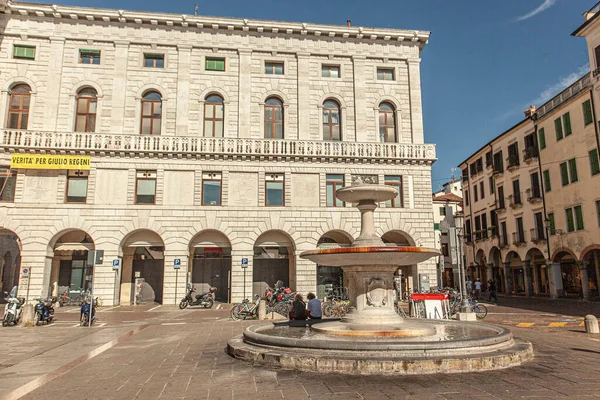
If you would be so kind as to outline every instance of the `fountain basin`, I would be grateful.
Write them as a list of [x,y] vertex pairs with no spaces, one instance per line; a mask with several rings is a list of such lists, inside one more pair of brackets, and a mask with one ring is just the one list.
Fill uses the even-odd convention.
[[320,265],[337,266],[370,265],[413,265],[427,260],[432,257],[440,254],[439,250],[430,248],[405,246],[363,246],[359,247],[329,248],[305,251],[301,253],[300,257],[308,259]]

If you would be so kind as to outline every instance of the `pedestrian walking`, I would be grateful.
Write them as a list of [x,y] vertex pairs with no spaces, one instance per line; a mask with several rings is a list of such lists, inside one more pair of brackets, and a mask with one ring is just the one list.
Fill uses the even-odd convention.
[[321,300],[317,299],[314,293],[310,292],[307,296],[308,302],[306,312],[306,316],[310,319],[322,319],[322,307]]
[[466,289],[468,294],[471,295],[473,294],[473,282],[472,282],[470,277],[467,277],[466,285]]
[[493,297],[495,301],[495,303],[498,303],[498,300],[496,290],[496,284],[494,281],[490,280],[488,281],[489,287],[489,297],[488,301],[491,301]]
[[482,284],[479,277],[477,279],[474,285],[475,289],[475,296],[476,300],[480,300],[480,297],[482,289]]

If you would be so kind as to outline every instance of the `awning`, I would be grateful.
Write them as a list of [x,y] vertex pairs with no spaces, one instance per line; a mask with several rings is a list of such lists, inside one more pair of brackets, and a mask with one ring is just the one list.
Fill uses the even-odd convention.
[[162,247],[164,243],[160,242],[151,242],[143,240],[138,240],[140,241],[135,241],[131,243],[127,244],[127,247]]
[[230,248],[231,246],[229,242],[225,242],[213,241],[206,240],[201,242],[193,244],[192,247],[197,248],[215,247],[224,248]]
[[57,243],[57,244],[54,249],[54,251],[90,251],[94,249],[94,247],[93,243]]

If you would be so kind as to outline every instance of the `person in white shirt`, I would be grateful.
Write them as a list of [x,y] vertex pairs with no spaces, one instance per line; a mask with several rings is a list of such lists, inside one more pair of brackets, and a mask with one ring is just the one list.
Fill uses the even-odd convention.
[[480,282],[480,278],[477,278],[477,279],[474,285],[475,287],[475,297],[478,301],[480,298],[480,296],[482,287],[482,283]]
[[311,292],[307,296],[308,302],[306,312],[308,319],[322,319],[322,305],[320,300],[316,298],[315,294]]
[[467,277],[466,286],[466,290],[468,295],[472,295],[473,291],[473,282],[472,282],[470,277]]

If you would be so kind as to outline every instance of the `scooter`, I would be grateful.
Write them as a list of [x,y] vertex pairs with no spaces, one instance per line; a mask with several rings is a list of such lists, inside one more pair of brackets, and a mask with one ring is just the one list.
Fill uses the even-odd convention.
[[52,297],[44,299],[42,298],[34,299],[38,301],[34,308],[34,325],[38,325],[44,322],[48,324],[51,323],[54,317],[54,310],[53,306],[57,301],[56,297]]
[[2,323],[3,328],[12,324],[17,325],[20,320],[22,309],[23,304],[25,303],[25,298],[16,298],[17,290],[17,286],[14,286],[10,293],[4,292],[2,293],[6,296],[5,300],[7,303],[4,312]]
[[179,309],[184,309],[189,306],[193,306],[200,305],[206,308],[212,308],[214,303],[213,294],[217,291],[217,287],[210,287],[209,291],[196,295],[194,300],[191,295],[195,292],[195,287],[189,284],[188,285],[188,290],[187,294],[181,301],[179,305]]
[[[86,299],[81,307],[80,312],[80,326],[91,326],[94,322],[96,318],[96,310],[97,302],[98,298],[94,298],[91,303]],[[91,324],[90,321],[90,309],[91,311]]]

